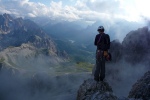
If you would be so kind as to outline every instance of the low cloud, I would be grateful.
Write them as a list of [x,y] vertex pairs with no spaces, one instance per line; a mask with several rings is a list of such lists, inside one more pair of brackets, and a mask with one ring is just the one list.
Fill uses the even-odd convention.
[[140,63],[136,65],[132,65],[123,60],[122,60],[118,62],[113,64],[106,64],[106,79],[107,79],[115,94],[119,97],[127,97],[134,83],[135,84],[144,74],[145,73],[146,73],[148,69],[148,65],[144,65],[141,63]]
[[2,0],[1,2],[0,0],[0,5],[1,5],[0,9],[1,9],[0,13],[6,13],[14,15],[18,17],[43,17],[41,16],[46,17],[44,16],[57,19],[61,18],[62,19],[75,20],[79,19],[77,15],[74,12],[77,10],[74,7],[68,6],[63,7],[62,4],[62,2],[55,2],[53,1],[51,2],[49,7],[41,3],[39,3],[29,2],[28,0],[18,1],[10,0],[6,1]]
[[[1,0],[0,3],[0,12],[1,14],[5,13],[12,14],[18,17],[18,16],[25,17],[40,17],[44,16],[55,19],[68,20],[70,21],[77,20],[81,19],[87,21],[94,21],[102,19],[106,19],[104,20],[118,18],[130,20],[135,20],[133,21],[139,20],[139,19],[141,15],[140,14],[143,16],[150,16],[146,13],[148,6],[146,6],[145,10],[143,7],[144,12],[142,13],[141,13],[142,11],[142,9],[141,9],[137,11],[135,8],[136,6],[138,9],[140,8],[139,3],[140,2],[139,0],[137,4],[135,1],[131,2],[127,1],[126,2],[121,0],[97,0],[78,0],[76,1],[72,0],[65,2],[67,1],[54,1],[50,0],[50,4],[48,5],[45,4],[41,2],[32,2],[28,0]],[[130,8],[131,10],[127,9]]]

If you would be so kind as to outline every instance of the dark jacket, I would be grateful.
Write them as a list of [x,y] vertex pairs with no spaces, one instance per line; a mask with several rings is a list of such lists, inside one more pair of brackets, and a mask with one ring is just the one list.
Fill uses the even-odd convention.
[[97,50],[101,50],[106,51],[110,48],[110,39],[109,35],[104,33],[101,33],[96,35],[94,44],[97,46]]

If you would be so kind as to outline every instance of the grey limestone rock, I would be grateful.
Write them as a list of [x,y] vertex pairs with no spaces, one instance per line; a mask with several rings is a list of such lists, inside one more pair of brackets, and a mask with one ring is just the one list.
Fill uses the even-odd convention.
[[146,100],[150,100],[150,71],[146,72],[148,73],[145,73],[143,77],[134,84],[130,92],[128,97],[131,98],[139,99]]
[[77,100],[117,100],[117,98],[113,93],[112,89],[106,81],[101,82],[97,82],[93,79],[87,79],[89,80],[85,80],[84,82],[80,87],[78,91],[77,98]]

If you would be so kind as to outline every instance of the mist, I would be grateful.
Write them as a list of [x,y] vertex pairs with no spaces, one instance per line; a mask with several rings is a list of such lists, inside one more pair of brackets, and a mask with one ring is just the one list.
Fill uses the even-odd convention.
[[78,88],[79,88],[80,84],[82,84],[83,80],[88,79],[91,75],[87,73],[79,73],[75,72],[76,68],[73,64],[71,65],[68,64],[68,60],[65,60],[67,59],[52,55],[38,54],[33,50],[35,49],[27,49],[29,48],[19,49],[22,47],[11,47],[13,48],[8,48],[0,52],[0,59],[2,56],[4,60],[3,62],[1,67],[0,65],[0,100],[52,100],[67,100],[65,99],[75,100]]
[[[2,67],[0,73],[0,80],[1,78],[0,85],[0,99],[3,100],[51,100],[49,99],[56,100],[76,100],[77,92],[79,88],[79,87],[84,81],[85,80],[89,78],[93,78],[90,73],[84,73],[86,72],[78,73],[62,73],[58,74],[55,69],[56,68],[51,68],[52,73],[48,70],[42,71],[40,67],[38,71],[37,72],[38,67],[34,73],[28,72],[23,73],[12,68]],[[127,97],[130,90],[131,90],[132,86],[137,80],[141,78],[148,69],[148,64],[147,66],[142,64],[133,65],[129,63],[124,60],[122,60],[116,63],[112,63],[106,62],[106,76],[105,81],[107,81],[112,88],[115,95],[119,96],[120,97]],[[37,68],[40,64],[38,63],[37,62],[38,66],[34,63]]]
[[106,64],[106,79],[109,83],[113,90],[114,94],[115,94],[119,97],[127,97],[132,87],[132,85],[136,83],[138,79],[139,80],[144,74],[144,73],[148,71],[148,65],[144,65],[141,63],[142,64],[133,65],[129,63],[124,61],[125,60],[122,60],[116,63],[110,64]]
[[48,75],[47,73],[39,72],[33,75],[29,75],[27,76],[28,73],[25,74],[17,73],[14,74],[12,70],[7,70],[4,68],[3,67],[0,73],[0,80],[1,78],[0,85],[0,99],[3,100],[67,100],[67,99],[71,100],[75,100],[77,91],[80,85],[83,81],[83,80],[88,78],[91,76],[88,74],[83,73],[81,74],[73,74],[55,75]]

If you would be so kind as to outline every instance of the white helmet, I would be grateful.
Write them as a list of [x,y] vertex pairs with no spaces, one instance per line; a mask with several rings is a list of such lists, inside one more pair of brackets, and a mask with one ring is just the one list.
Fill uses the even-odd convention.
[[104,31],[104,27],[103,26],[99,26],[97,30],[97,31],[102,30]]

